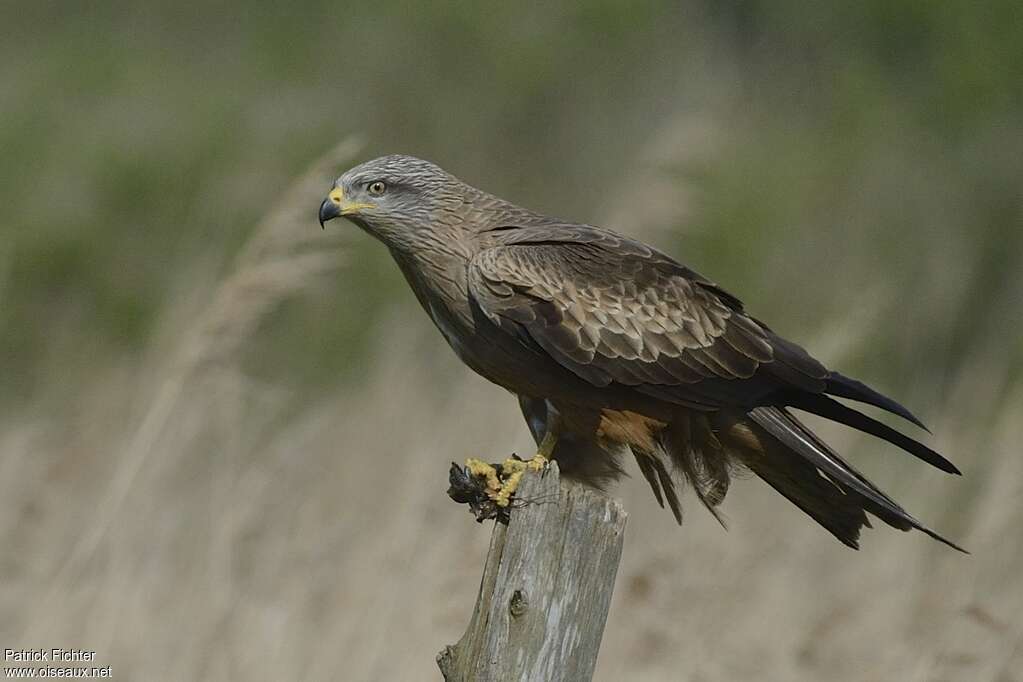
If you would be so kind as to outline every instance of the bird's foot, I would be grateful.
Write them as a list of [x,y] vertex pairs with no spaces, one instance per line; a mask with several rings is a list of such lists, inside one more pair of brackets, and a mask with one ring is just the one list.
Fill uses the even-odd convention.
[[476,458],[469,458],[463,468],[453,462],[449,474],[449,495],[455,502],[468,504],[479,522],[493,517],[507,524],[514,495],[526,471],[542,472],[547,466],[549,461],[542,454],[538,454],[530,460],[524,461],[515,456],[510,457],[500,464],[491,464]]
[[467,459],[466,467],[471,475],[481,478],[485,483],[487,496],[498,507],[505,508],[509,506],[512,496],[520,484],[522,476],[527,467],[527,463],[515,457],[510,457],[498,465],[492,465],[475,458]]
[[547,456],[540,452],[537,452],[533,458],[525,462],[525,463],[530,470],[537,472],[543,472],[549,465],[550,461]]

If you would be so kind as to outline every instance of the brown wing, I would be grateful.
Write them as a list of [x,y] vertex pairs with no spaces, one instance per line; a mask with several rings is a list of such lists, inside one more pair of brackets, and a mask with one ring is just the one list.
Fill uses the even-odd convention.
[[489,319],[541,348],[562,365],[598,387],[617,382],[662,399],[710,406],[749,405],[760,395],[788,386],[819,392],[829,372],[797,346],[779,338],[744,312],[740,301],[667,256],[640,243],[598,228],[559,225],[504,231],[500,245],[484,250],[472,260],[469,275],[470,293]]

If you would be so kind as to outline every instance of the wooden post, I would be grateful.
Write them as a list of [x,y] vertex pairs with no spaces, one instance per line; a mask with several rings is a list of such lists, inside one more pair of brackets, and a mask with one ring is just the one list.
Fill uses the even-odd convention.
[[572,481],[560,481],[558,466],[554,461],[542,475],[528,472],[515,496],[520,506],[512,510],[509,525],[495,524],[478,598],[468,629],[457,644],[445,648],[436,659],[446,682],[533,682],[584,681],[592,678],[621,555],[627,516],[620,502]]

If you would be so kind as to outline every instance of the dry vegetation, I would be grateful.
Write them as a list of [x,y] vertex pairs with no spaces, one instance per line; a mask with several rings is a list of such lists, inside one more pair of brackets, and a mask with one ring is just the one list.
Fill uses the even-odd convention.
[[[295,415],[288,413],[298,398],[281,387],[247,378],[233,360],[275,305],[318,282],[345,258],[335,238],[305,223],[332,169],[353,156],[347,142],[304,177],[265,222],[205,307],[175,314],[145,364],[148,373],[116,372],[94,387],[69,424],[60,429],[41,414],[5,430],[0,495],[4,511],[3,641],[24,645],[71,642],[97,649],[123,679],[419,679],[431,677],[434,651],[459,634],[470,612],[488,533],[443,496],[445,463],[471,453],[499,455],[529,446],[512,398],[463,371],[445,380],[421,360],[436,345],[424,319],[393,318],[379,327],[377,363],[359,390],[337,392]],[[867,535],[862,553],[850,553],[755,480],[733,491],[727,534],[695,506],[681,531],[655,506],[641,483],[631,479],[620,491],[631,514],[627,546],[599,668],[598,679],[779,679],[1015,680],[1023,666],[1023,586],[1020,579],[1023,465],[1009,454],[1023,437],[1023,390],[999,387],[992,367],[967,367],[952,383],[933,418],[940,450],[956,454],[968,478],[950,481],[913,465],[888,467],[878,475],[901,473],[891,488],[913,509],[975,552],[963,557],[925,538],[882,529]],[[1000,395],[1002,417],[990,424],[985,413],[992,395]],[[833,432],[839,446],[855,446],[848,433]]]
[[[626,548],[597,673],[599,680],[1023,680],[1023,345],[1023,140],[1017,63],[999,53],[1020,24],[968,10],[893,9],[878,0],[869,11],[818,17],[800,7],[668,10],[650,4],[628,14],[596,4],[519,18],[465,8],[458,17],[351,8],[343,27],[309,20],[335,15],[332,2],[294,15],[204,15],[202,25],[180,28],[169,4],[163,15],[26,17],[23,37],[0,45],[5,69],[0,98],[10,111],[0,137],[20,168],[0,189],[11,238],[0,247],[0,363],[6,375],[0,427],[0,647],[88,647],[123,680],[407,680],[436,678],[433,655],[462,632],[470,614],[489,533],[445,497],[447,462],[474,455],[496,458],[530,445],[513,398],[462,368],[421,314],[379,247],[346,225],[315,227],[314,211],[335,170],[369,154],[404,150],[435,158],[472,181],[538,209],[617,228],[654,241],[742,296],[752,310],[830,364],[898,396],[933,428],[929,442],[964,469],[963,479],[945,476],[875,441],[824,425],[821,431],[918,517],[972,550],[964,557],[922,536],[880,528],[865,534],[861,553],[845,549],[757,480],[740,481],[726,501],[727,533],[689,498],[682,530],[656,505],[641,479],[617,489],[630,514]],[[367,143],[343,142],[284,192],[285,177],[352,129],[367,129]],[[123,36],[127,26],[141,34],[83,58],[82,36]],[[75,209],[53,219],[55,187]],[[62,102],[37,111],[58,90],[70,98],[72,117]],[[494,76],[479,80],[466,54]],[[191,41],[208,49],[163,52]],[[31,37],[50,25],[54,38]]]

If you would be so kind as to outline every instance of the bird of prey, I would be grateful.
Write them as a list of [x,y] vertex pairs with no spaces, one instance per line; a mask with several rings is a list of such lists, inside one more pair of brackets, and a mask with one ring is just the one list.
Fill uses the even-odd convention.
[[[876,436],[944,471],[959,474],[957,467],[927,446],[835,399],[841,398],[871,405],[923,426],[905,407],[858,381],[830,369],[746,311],[739,298],[669,256],[641,242],[600,227],[563,221],[523,208],[471,186],[426,160],[393,154],[361,164],[338,177],[319,209],[320,224],[342,215],[386,245],[425,311],[461,360],[480,375],[517,395],[528,426],[539,447],[534,465],[553,456],[564,475],[600,488],[623,474],[621,455],[631,452],[662,508],[666,502],[680,524],[683,515],[676,486],[689,482],[700,502],[715,516],[736,471],[750,470],[845,544],[856,549],[869,514],[900,530],[916,529],[955,548],[961,549],[919,522],[796,418],[790,408],[808,412]],[[496,504],[506,506],[512,487],[474,459],[469,463],[490,477]]]

